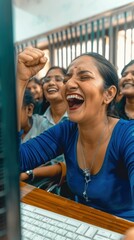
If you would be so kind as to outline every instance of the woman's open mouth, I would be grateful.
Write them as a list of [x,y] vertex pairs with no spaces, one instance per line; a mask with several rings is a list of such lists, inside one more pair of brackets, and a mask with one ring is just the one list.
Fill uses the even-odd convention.
[[67,95],[67,97],[66,97],[69,107],[70,110],[74,110],[78,108],[82,105],[84,101],[83,97],[77,94],[70,94],[72,95]]

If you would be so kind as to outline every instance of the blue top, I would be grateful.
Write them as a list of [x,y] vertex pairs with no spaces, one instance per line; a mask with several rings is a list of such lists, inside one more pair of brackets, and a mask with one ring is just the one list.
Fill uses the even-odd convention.
[[114,128],[110,141],[108,145],[103,164],[100,170],[97,174],[91,176],[91,182],[89,182],[87,192],[90,201],[87,203],[83,197],[84,185],[85,183],[82,169],[79,168],[76,155],[77,151],[78,129],[77,124],[67,120],[58,124],[44,132],[39,136],[28,141],[20,146],[21,171],[24,171],[28,169],[32,169],[57,156],[64,152],[67,168],[67,181],[70,188],[78,197],[79,202],[126,219],[134,221],[134,120],[127,121],[127,120],[120,119]]

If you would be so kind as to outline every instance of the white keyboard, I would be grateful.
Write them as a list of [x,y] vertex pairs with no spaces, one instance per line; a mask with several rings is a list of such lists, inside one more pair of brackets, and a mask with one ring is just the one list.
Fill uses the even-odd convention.
[[89,239],[96,240],[121,240],[123,236],[121,234],[104,229],[75,219],[68,217],[49,211],[36,207],[23,203],[21,203],[21,210],[22,240],[32,240],[30,239],[39,240],[75,240],[91,240]]

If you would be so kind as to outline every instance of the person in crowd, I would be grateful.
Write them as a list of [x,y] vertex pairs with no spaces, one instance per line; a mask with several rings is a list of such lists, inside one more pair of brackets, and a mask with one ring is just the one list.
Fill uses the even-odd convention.
[[[66,109],[67,105],[62,95],[63,81],[66,71],[64,68],[56,67],[56,66],[50,68],[47,73],[45,77],[41,79],[44,86],[44,93],[48,102],[50,103],[50,106],[46,112],[42,115],[37,114],[33,114],[35,104],[35,100],[31,91],[27,87],[24,96],[21,117],[21,128],[23,131],[21,142],[23,143],[32,138],[38,135],[50,127],[56,124],[57,122],[65,120],[67,117]],[[57,179],[61,179],[62,172],[65,168],[61,162],[64,162],[64,155],[56,157],[56,159],[52,159],[49,163],[49,166],[43,166],[34,169],[30,171],[34,178],[32,181],[29,175],[25,172],[21,173],[20,178],[22,181],[26,181],[31,184],[36,185],[41,184],[43,178],[45,184],[45,177],[50,177],[53,182],[53,178]],[[54,164],[52,168],[50,164]],[[46,183],[49,180],[46,178]],[[30,82],[31,83],[31,77]]]
[[35,100],[34,114],[38,114],[40,115],[44,114],[45,111],[49,105],[49,104],[46,100],[44,96],[43,91],[42,83],[37,77],[33,76],[29,81],[27,85],[27,89],[29,89],[32,93]]
[[43,100],[43,90],[41,81],[34,76],[35,77],[30,78],[29,83],[28,81],[27,89],[29,89],[32,93],[35,100],[36,101],[38,102],[39,100],[39,102]]
[[[129,121],[121,119],[111,116],[111,113],[118,89],[118,79],[117,72],[112,64],[102,56],[97,53],[92,53],[83,54],[74,59],[68,67],[64,81],[65,85],[64,90],[64,97],[68,104],[67,110],[69,119],[57,124],[38,136],[20,145],[20,171],[25,171],[36,167],[63,153],[65,157],[67,169],[67,181],[70,188],[77,197],[78,202],[126,219],[134,222],[134,143],[134,121]],[[26,48],[18,57],[17,73],[18,83],[18,95],[19,105],[21,107],[24,91],[28,82],[29,78],[36,74],[39,70],[43,68],[47,60],[42,51],[35,48]]]
[[[42,116],[37,114],[33,114],[34,107],[35,105],[35,101],[32,93],[30,90],[26,89],[24,94],[23,103],[21,111],[21,132],[22,130],[21,139],[21,143],[24,143],[30,139],[38,135],[44,131],[45,130],[43,125],[42,124],[45,120]],[[25,181],[31,184],[36,185],[40,184],[41,183],[45,183],[45,179],[46,179],[46,183],[48,182],[48,183],[55,180],[60,182],[61,178],[65,178],[66,172],[66,168],[63,163],[59,162],[60,163],[57,162],[56,164],[45,166],[44,165],[34,169],[32,171],[24,172],[20,174],[20,179],[21,181]],[[49,181],[48,180],[48,178],[52,178]],[[64,171],[64,175],[63,177],[63,173]]]
[[52,66],[47,72],[45,76],[41,80],[43,84],[43,89],[44,95],[47,101],[48,101],[50,105],[45,112],[43,116],[46,120],[46,129],[56,124],[61,121],[63,121],[67,118],[68,118],[66,110],[67,110],[67,104],[65,100],[63,98],[63,94],[62,94],[64,86],[64,83],[63,83],[66,72],[66,69],[56,66]]
[[119,86],[120,90],[119,91],[120,95],[122,95],[121,100],[117,102],[116,106],[117,110],[118,113],[120,118],[129,119],[134,119],[134,60],[131,60],[122,70],[121,74],[121,78],[119,82]]
[[[64,98],[63,97],[63,93],[64,85],[63,81],[66,73],[66,69],[56,66],[52,66],[47,72],[45,76],[41,80],[43,85],[43,89],[44,95],[46,99],[49,103],[50,105],[47,109],[43,115],[44,119],[44,120],[42,123],[44,130],[46,130],[51,127],[58,123],[63,121],[67,119],[68,117],[66,110],[67,110],[67,104]],[[65,162],[63,154],[54,159],[52,159],[51,162],[52,164],[56,162]]]
[[37,114],[33,114],[35,105],[35,100],[31,91],[27,89],[26,89],[24,94],[23,103],[21,111],[21,129],[23,132],[21,136],[21,142],[23,143],[32,138],[38,135],[44,131],[44,129],[42,125],[44,119],[43,116]]

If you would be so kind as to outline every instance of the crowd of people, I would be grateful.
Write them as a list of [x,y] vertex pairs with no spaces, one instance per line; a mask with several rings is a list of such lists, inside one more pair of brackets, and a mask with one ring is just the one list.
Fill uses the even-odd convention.
[[[90,52],[81,55],[75,58],[70,64],[66,70],[58,67],[53,67],[49,69],[45,77],[40,80],[42,85],[43,92],[45,100],[49,103],[48,107],[43,114],[41,123],[42,131],[40,135],[32,137],[24,143],[20,143],[20,163],[21,181],[28,177],[27,171],[36,169],[52,159],[58,159],[56,163],[52,163],[52,166],[61,166],[57,162],[64,161],[67,169],[66,176],[67,182],[69,187],[75,196],[75,201],[115,215],[130,221],[134,221],[134,137],[134,60],[127,64],[122,71],[120,80],[114,66],[106,59],[101,54]],[[24,139],[21,122],[22,116],[23,103],[26,89],[29,88],[29,80],[33,78],[44,66],[47,60],[43,51],[30,47],[21,52],[18,57],[17,76],[18,86],[19,126],[20,136]],[[27,111],[29,130],[32,125],[34,120],[31,121],[34,107],[32,107],[32,113],[29,117]],[[126,240],[131,239],[132,230],[126,234]],[[60,169],[56,171],[60,175]]]

